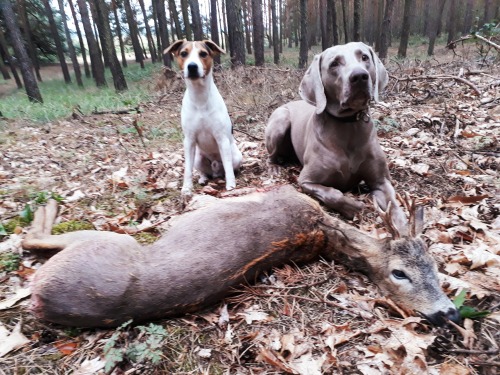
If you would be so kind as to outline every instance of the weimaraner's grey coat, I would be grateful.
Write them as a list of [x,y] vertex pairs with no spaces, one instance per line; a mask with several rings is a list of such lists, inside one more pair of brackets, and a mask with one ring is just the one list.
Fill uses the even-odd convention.
[[379,93],[384,89],[388,81],[387,71],[371,48],[363,43],[355,42],[329,48],[315,56],[300,85],[300,94],[303,100],[288,103],[275,110],[269,119],[266,130],[266,146],[270,155],[270,163],[275,164],[296,159],[304,166],[299,177],[299,184],[305,192],[319,199],[325,204],[349,218],[353,217],[364,206],[360,202],[344,196],[342,192],[351,189],[363,180],[370,188],[381,209],[385,209],[390,201],[394,208],[393,221],[400,231],[405,232],[406,221],[402,212],[396,202],[394,189],[390,181],[389,172],[385,157],[377,138],[376,131],[368,113],[368,104],[372,98],[377,101]]

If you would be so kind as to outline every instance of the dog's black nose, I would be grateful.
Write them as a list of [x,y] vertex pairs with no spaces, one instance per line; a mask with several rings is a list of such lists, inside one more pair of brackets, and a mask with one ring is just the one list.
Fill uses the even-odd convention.
[[351,74],[349,78],[349,81],[353,84],[364,82],[365,82],[365,84],[369,77],[368,72],[365,70],[359,69],[355,69]]
[[454,322],[455,323],[460,323],[461,319],[459,311],[455,308],[451,308],[446,312],[445,317],[448,319]]
[[192,62],[190,63],[189,63],[187,67],[189,76],[191,77],[198,76],[198,66],[196,63]]

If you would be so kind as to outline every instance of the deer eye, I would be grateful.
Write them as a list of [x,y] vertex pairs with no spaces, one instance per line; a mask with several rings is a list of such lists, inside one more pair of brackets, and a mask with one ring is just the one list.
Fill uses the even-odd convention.
[[203,58],[206,58],[208,55],[208,53],[204,51],[203,51],[199,53],[199,56]]
[[402,271],[400,270],[394,270],[393,269],[392,274],[396,279],[402,280],[404,279],[409,280],[408,276]]
[[182,51],[180,54],[180,56],[184,58],[188,56],[188,52],[186,51]]
[[369,56],[367,54],[363,54],[362,57],[362,61],[369,61]]

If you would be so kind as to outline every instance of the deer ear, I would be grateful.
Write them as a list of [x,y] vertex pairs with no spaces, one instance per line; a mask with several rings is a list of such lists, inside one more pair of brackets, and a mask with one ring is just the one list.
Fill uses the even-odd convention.
[[377,103],[379,100],[379,93],[382,92],[388,83],[388,74],[383,64],[377,55],[370,46],[366,46],[369,50],[374,64],[375,72],[375,82],[373,83],[374,87],[373,94],[373,98]]
[[206,39],[208,40],[203,40],[203,43],[215,54],[224,54],[226,53],[225,50],[220,47],[214,42],[212,40]]
[[173,43],[163,51],[163,54],[171,53],[175,55],[177,55],[180,48],[186,41],[185,39],[183,40],[178,40]]
[[316,107],[316,114],[321,114],[325,110],[327,102],[321,75],[321,70],[322,54],[320,54],[315,56],[312,63],[306,72],[301,82],[299,92],[300,95],[303,100]]

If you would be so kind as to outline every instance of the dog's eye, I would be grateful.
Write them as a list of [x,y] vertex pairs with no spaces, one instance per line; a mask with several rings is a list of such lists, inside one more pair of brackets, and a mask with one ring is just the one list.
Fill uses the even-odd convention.
[[363,54],[362,57],[362,61],[369,61],[369,56],[365,54]]
[[399,270],[394,270],[393,269],[392,274],[396,279],[402,280],[405,279],[409,280],[408,276],[403,271]]
[[188,56],[188,52],[186,51],[182,51],[180,54],[181,57],[187,57]]
[[329,67],[332,68],[338,67],[339,66],[339,62],[337,60],[333,60],[335,61],[331,62]]
[[203,51],[199,53],[200,57],[205,58],[208,56],[208,53],[204,51]]

